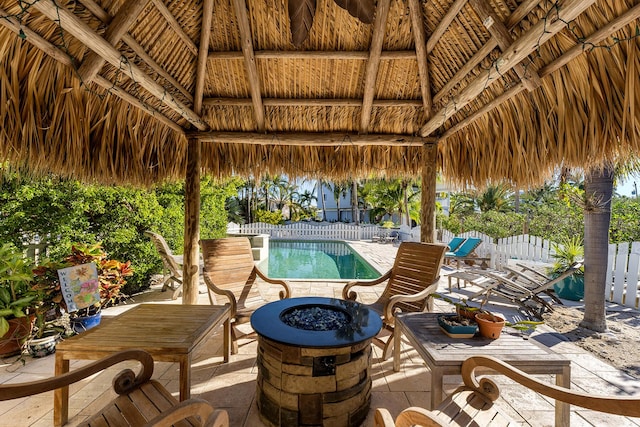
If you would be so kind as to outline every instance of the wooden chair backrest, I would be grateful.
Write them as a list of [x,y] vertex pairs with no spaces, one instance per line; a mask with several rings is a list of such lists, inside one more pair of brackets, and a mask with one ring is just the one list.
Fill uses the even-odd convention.
[[169,270],[172,275],[178,277],[178,278],[182,276],[182,270],[181,268],[174,258],[172,252],[163,236],[157,233],[149,231],[145,231],[144,234],[150,238],[159,254],[166,269]]
[[219,289],[232,292],[239,308],[259,302],[263,300],[256,286],[252,286],[256,278],[255,266],[250,241],[245,237],[232,237],[216,239],[202,239],[200,242],[204,264],[203,274]]
[[[399,247],[387,286],[380,299],[385,301],[396,295],[411,295],[422,291],[434,283],[439,277],[447,246],[440,244],[432,244],[413,242],[402,242]],[[424,311],[427,298],[420,301],[410,302],[400,302],[396,306],[404,312],[419,312]]]

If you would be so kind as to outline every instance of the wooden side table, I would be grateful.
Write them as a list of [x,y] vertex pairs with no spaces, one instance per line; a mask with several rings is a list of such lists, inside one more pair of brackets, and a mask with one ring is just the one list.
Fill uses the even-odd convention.
[[[191,305],[173,304],[142,304],[110,319],[104,319],[100,325],[83,333],[57,344],[55,363],[55,376],[69,372],[70,359],[80,359],[97,360],[118,351],[130,349],[142,349],[150,353],[156,361],[179,362],[180,379],[180,401],[190,398],[191,374],[190,368],[194,350],[219,325],[224,324],[223,361],[229,362],[231,350],[230,306]],[[69,391],[68,386],[54,391],[54,426],[61,426],[67,423]]]

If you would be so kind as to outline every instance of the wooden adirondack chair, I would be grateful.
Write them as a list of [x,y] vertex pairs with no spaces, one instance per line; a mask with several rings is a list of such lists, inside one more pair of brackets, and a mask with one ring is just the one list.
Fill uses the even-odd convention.
[[162,291],[169,289],[173,290],[172,299],[177,299],[182,291],[182,266],[177,261],[166,241],[163,236],[157,233],[148,230],[143,233],[150,238],[159,254],[162,260],[164,268],[168,273],[163,283]]
[[240,335],[235,325],[249,322],[253,311],[268,302],[260,293],[256,283],[258,277],[268,283],[284,287],[279,293],[280,299],[291,297],[291,291],[286,281],[272,279],[263,274],[255,265],[249,239],[245,237],[231,237],[218,239],[206,239],[200,240],[200,244],[204,263],[203,278],[209,290],[210,302],[214,303],[211,293],[227,297],[231,305],[232,331],[232,352],[237,353],[237,340]]
[[355,286],[372,286],[387,282],[386,287],[378,300],[367,306],[381,315],[385,329],[391,331],[391,335],[385,344],[383,342],[383,360],[387,359],[392,349],[394,329],[394,315],[396,311],[411,312],[433,311],[433,298],[429,296],[437,290],[440,272],[447,246],[439,244],[430,244],[414,242],[401,242],[393,266],[390,270],[378,279],[370,281],[354,281],[349,283],[343,288],[342,295],[344,299],[357,300],[357,293],[351,290]]

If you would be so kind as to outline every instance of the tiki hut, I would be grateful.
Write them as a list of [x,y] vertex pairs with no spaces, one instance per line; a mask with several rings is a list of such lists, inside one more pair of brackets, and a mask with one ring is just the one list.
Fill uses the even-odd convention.
[[[185,233],[185,263],[197,260],[197,186],[199,174],[260,176],[265,172],[334,179],[356,176],[423,176],[423,219],[432,216],[436,172],[457,185],[481,185],[491,179],[503,179],[522,188],[542,182],[558,165],[588,167],[626,157],[640,148],[640,5],[637,0],[248,0],[0,0],[0,119],[0,159],[35,173],[52,172],[89,181],[146,185],[161,181],[187,178],[187,223]],[[190,283],[196,276],[186,274],[185,299],[195,296]]]

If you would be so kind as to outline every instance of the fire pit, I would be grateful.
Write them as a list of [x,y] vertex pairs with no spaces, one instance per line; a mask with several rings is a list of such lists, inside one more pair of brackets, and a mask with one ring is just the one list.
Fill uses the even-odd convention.
[[365,419],[370,405],[371,391],[370,364],[372,339],[380,330],[383,325],[378,314],[355,302],[329,298],[308,297],[286,299],[267,304],[255,311],[251,318],[251,323],[258,336],[258,355],[257,402],[262,421],[271,426],[359,426]]

